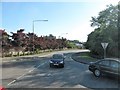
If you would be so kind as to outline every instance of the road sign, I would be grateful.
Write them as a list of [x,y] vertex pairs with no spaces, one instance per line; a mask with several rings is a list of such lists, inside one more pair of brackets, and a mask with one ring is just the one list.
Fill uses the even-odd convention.
[[104,58],[106,58],[106,49],[108,45],[108,43],[101,43],[102,46],[104,50]]
[[104,50],[105,49],[106,49],[108,45],[108,43],[101,43],[101,44]]

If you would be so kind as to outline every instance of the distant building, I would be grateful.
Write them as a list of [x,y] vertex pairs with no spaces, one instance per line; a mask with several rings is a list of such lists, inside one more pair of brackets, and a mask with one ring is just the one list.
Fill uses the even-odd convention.
[[83,49],[84,47],[85,46],[81,43],[75,43],[77,47]]

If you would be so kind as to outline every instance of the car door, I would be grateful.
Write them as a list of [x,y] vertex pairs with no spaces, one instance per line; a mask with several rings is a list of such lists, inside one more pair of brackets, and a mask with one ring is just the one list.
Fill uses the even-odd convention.
[[106,73],[110,73],[110,61],[108,60],[104,60],[100,62],[99,63],[99,67],[101,71],[101,72]]
[[119,71],[119,63],[116,61],[110,61],[111,72],[110,70],[111,74],[116,75],[118,75]]

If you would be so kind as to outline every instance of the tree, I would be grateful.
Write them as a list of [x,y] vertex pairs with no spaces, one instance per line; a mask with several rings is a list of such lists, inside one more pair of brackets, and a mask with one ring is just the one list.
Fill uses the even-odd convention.
[[108,42],[109,44],[107,51],[107,55],[110,56],[118,57],[118,32],[120,29],[119,30],[117,25],[118,23],[118,5],[116,6],[110,5],[108,6],[107,7],[107,8],[99,13],[98,17],[92,17],[91,24],[92,27],[96,27],[94,31],[89,34],[88,37],[86,44],[86,47],[90,49],[92,53],[98,55],[103,56],[103,50],[101,44],[101,42]]
[[9,36],[6,31],[5,33],[5,30],[0,30],[0,45],[1,49],[0,47],[0,53],[2,54],[2,58],[3,57],[9,52],[11,45],[10,46],[11,42],[10,44],[11,40],[10,41]]
[[16,33],[11,32],[12,36],[11,35],[12,39],[12,45],[16,50],[16,52],[17,50],[19,55],[19,51],[23,51],[23,53],[27,45],[27,40],[26,42],[27,38],[26,40],[26,35],[27,34],[23,33],[24,29],[21,29],[16,31],[18,32]]

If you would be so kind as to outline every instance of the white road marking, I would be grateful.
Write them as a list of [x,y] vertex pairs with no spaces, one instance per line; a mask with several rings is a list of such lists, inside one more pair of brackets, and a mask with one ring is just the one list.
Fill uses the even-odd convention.
[[17,80],[21,78],[27,74],[28,74],[28,72],[18,77],[17,77],[16,81]]
[[88,88],[82,85],[78,84],[79,85],[76,85],[72,88]]
[[15,82],[17,80],[14,80],[7,85],[8,86]]
[[[2,61],[2,63],[5,63],[10,61]],[[11,60],[11,62],[14,62],[18,60],[16,60]]]
[[36,69],[37,69],[41,66],[42,66],[48,62],[44,62],[46,63],[43,63],[39,65],[35,68],[30,69],[27,73],[25,73],[22,75],[16,78],[16,80],[14,80],[7,84],[7,86],[11,85],[11,84],[16,82],[18,80],[23,77],[29,73],[30,73]]

